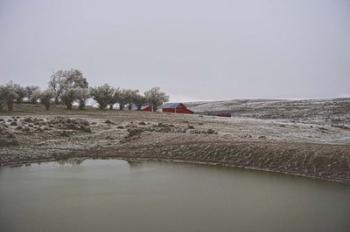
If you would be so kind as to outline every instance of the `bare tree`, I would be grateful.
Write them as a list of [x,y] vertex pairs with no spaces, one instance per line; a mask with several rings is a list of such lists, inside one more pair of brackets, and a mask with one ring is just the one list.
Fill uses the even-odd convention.
[[103,84],[105,85],[94,87],[95,88],[90,88],[90,94],[93,99],[98,103],[100,109],[104,109],[112,102],[114,93],[115,92],[114,88],[107,84]]
[[37,90],[33,91],[31,99],[31,103],[33,104],[37,104],[38,100],[40,97],[41,93],[40,89],[35,89]]
[[7,104],[8,111],[13,111],[13,107],[14,103],[18,96],[15,89],[14,85],[11,83],[10,83],[6,85],[1,87],[0,91],[1,100],[2,98],[1,102],[4,102],[0,105],[4,104]]
[[125,98],[126,102],[128,105],[128,109],[130,110],[132,109],[132,105],[135,103],[135,99],[139,91],[140,90],[132,90],[129,89],[125,90]]
[[146,102],[146,98],[140,94],[136,94],[134,97],[134,101],[133,99],[135,105],[136,105],[138,111],[140,111],[142,107]]
[[119,87],[115,89],[114,88],[114,92],[113,95],[109,104],[109,109],[112,110],[114,105],[117,103],[118,103],[120,96],[121,91],[120,91]]
[[39,97],[40,101],[40,103],[44,105],[46,110],[50,110],[51,100],[55,95],[52,91],[53,90],[46,90],[42,92],[41,93]]
[[128,103],[128,99],[127,101],[128,96],[126,95],[128,95],[127,90],[123,89],[118,92],[117,101],[119,105],[119,110],[124,110],[125,105]]
[[25,88],[25,96],[28,100],[30,102],[34,104],[36,104],[36,100],[38,100],[34,98],[33,100],[33,93],[35,93],[35,91],[39,90],[39,87],[37,86],[28,86],[26,87]]
[[16,102],[17,104],[18,102],[18,104],[23,102],[23,98],[26,96],[26,92],[25,88],[24,88],[18,84],[14,84],[13,86],[17,95]]
[[66,106],[68,110],[72,110],[74,101],[77,99],[78,92],[78,88],[70,88],[66,90],[63,91],[61,95],[61,100],[64,105],[66,105]]
[[135,101],[136,95],[138,94],[138,90],[123,89],[117,88],[115,89],[114,90],[113,97],[112,97],[110,102],[109,105],[110,109],[113,109],[113,107],[117,102],[119,105],[119,110],[123,110],[126,104],[127,105],[128,103],[129,110],[131,109],[132,105]]
[[0,110],[3,110],[3,108],[6,103],[5,87],[4,86],[0,86]]
[[87,88],[76,88],[77,94],[77,99],[79,103],[79,108],[80,110],[84,110],[86,106],[86,102],[89,98],[90,96],[89,89]]
[[73,88],[82,88],[84,89],[89,87],[88,84],[87,79],[83,77],[83,73],[76,69],[70,69],[72,70],[64,71],[64,76],[65,78],[63,82],[64,84],[64,89]]
[[161,105],[169,100],[169,97],[163,92],[161,92],[159,87],[155,87],[145,92],[145,97],[148,104],[152,107],[152,111],[156,111],[160,105]]
[[71,110],[75,100],[79,100],[79,109],[85,109],[85,103],[88,97],[88,83],[86,78],[84,78],[82,72],[76,69],[72,69],[70,70],[61,70],[53,74],[49,83],[49,89],[54,92],[55,96],[55,103],[58,104],[60,100],[67,106],[67,109]]
[[65,75],[66,75],[65,71],[61,70],[57,71],[58,72],[53,73],[48,84],[49,85],[49,89],[53,92],[55,96],[54,95],[55,100],[55,104],[59,104],[60,100],[60,98],[64,90],[64,81],[66,77]]

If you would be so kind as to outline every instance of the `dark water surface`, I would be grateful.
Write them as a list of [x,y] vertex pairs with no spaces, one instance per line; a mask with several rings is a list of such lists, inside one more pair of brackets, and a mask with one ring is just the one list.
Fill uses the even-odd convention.
[[148,231],[152,232],[181,231],[215,231],[281,232],[350,232],[350,187],[343,185],[302,178],[229,168],[222,168],[183,164],[153,162],[131,163],[119,160],[86,160],[80,164],[59,164],[54,162],[17,168],[0,168],[0,232],[20,231],[29,232],[52,231]]

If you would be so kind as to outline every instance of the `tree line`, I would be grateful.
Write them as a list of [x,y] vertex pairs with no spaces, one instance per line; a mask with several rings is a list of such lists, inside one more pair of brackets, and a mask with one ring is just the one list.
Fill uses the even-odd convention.
[[86,78],[84,78],[82,72],[76,69],[69,70],[60,70],[52,74],[49,81],[47,89],[42,90],[37,86],[28,86],[24,87],[18,84],[15,84],[11,82],[5,85],[0,85],[0,110],[4,110],[4,106],[7,106],[8,111],[12,111],[15,103],[23,103],[25,99],[27,103],[35,104],[40,103],[44,105],[47,111],[50,109],[51,104],[64,104],[68,110],[72,110],[75,103],[78,104],[78,108],[81,110],[85,109],[87,100],[91,98],[97,102],[99,109],[103,110],[107,108],[114,109],[117,104],[119,106],[119,110],[124,110],[127,106],[130,111],[135,106],[137,110],[141,110],[142,106],[149,105],[155,112],[161,104],[169,100],[169,97],[163,92],[161,92],[159,87],[155,87],[143,93],[136,89],[123,89],[105,84],[100,86],[90,87]]

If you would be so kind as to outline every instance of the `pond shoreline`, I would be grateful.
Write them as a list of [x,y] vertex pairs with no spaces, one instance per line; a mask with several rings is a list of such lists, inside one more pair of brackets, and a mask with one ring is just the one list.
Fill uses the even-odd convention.
[[85,150],[85,155],[80,152],[75,152],[70,154],[63,157],[40,158],[36,158],[29,160],[21,160],[13,161],[5,163],[0,163],[0,169],[3,167],[8,167],[12,168],[25,166],[29,166],[32,164],[38,164],[50,162],[57,162],[70,160],[74,159],[83,161],[88,159],[95,160],[109,160],[107,159],[116,160],[123,160],[133,162],[157,162],[178,163],[200,165],[221,167],[228,168],[235,168],[253,171],[263,172],[304,178],[330,182],[341,184],[345,185],[350,186],[350,181],[346,179],[329,178],[320,176],[304,175],[306,174],[284,171],[273,170],[265,168],[259,168],[247,166],[237,165],[216,161],[206,161],[183,159],[177,159],[154,157],[146,157],[148,158],[141,157],[117,155],[106,154],[100,153],[99,155],[93,154],[87,155]]
[[[335,179],[330,179],[321,177],[309,176],[301,174],[292,173],[284,172],[272,171],[268,169],[262,169],[240,166],[236,166],[227,164],[212,162],[193,161],[185,160],[160,159],[158,158],[139,158],[117,157],[112,156],[110,157],[97,158],[89,157],[78,157],[87,160],[89,159],[94,160],[121,160],[135,162],[160,162],[173,163],[188,164],[209,166],[213,166],[227,168],[234,168],[241,169],[249,171],[254,171],[270,173],[274,174],[291,176],[295,177],[299,177],[321,181],[327,181],[327,182],[340,184],[350,186],[349,182],[345,180]],[[0,169],[6,167],[13,168],[25,166],[29,166],[33,164],[39,164],[43,163],[65,161],[70,159],[79,158],[77,157],[70,157],[72,158],[58,159],[42,159],[38,160],[26,161],[13,162],[0,166]]]

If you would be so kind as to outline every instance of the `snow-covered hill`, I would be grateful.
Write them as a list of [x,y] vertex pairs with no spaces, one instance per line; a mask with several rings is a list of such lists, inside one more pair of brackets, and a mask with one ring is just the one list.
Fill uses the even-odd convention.
[[196,113],[209,114],[215,114],[225,112],[231,113],[233,117],[247,117],[265,119],[276,119],[300,122],[323,124],[327,124],[339,127],[350,128],[350,98],[339,98],[335,99],[328,99],[292,100],[269,100],[265,99],[251,100],[231,100],[223,101],[201,102],[190,102],[185,104]]

